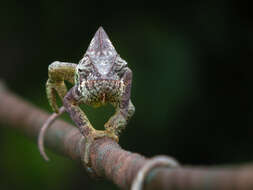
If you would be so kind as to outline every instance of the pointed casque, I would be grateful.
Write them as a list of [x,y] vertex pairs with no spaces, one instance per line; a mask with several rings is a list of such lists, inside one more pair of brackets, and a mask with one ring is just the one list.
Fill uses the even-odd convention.
[[114,63],[114,61],[117,55],[117,53],[108,36],[102,27],[99,27],[99,28],[92,39],[88,48],[86,52],[86,54],[91,60],[96,67],[99,72],[104,75],[107,74]]
[[90,43],[90,44],[86,52],[86,54],[93,57],[94,56],[98,56],[96,57],[103,56],[112,55],[116,55],[117,53],[108,36],[102,27],[98,27],[100,28],[98,29]]

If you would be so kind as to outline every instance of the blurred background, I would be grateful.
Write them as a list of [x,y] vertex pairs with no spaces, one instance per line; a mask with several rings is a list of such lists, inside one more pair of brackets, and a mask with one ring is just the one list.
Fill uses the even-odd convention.
[[[252,73],[253,27],[252,1],[209,0],[203,1],[169,1],[165,4],[157,2],[145,3],[137,2],[133,3],[127,2],[63,1],[21,1],[9,0],[0,2],[0,78],[4,79],[11,90],[35,105],[47,111],[52,113],[46,99],[45,86],[48,65],[55,60],[73,62],[77,63],[81,59],[98,27],[102,25],[121,57],[128,61],[129,65],[133,72],[132,100],[136,107],[136,112],[120,139],[120,143],[123,148],[149,157],[159,154],[164,154],[172,156],[179,160],[182,164],[191,165],[212,165],[237,164],[253,161],[252,147],[253,143],[253,77]],[[0,127],[0,190],[30,189],[45,190],[60,189],[64,190],[81,188],[86,189],[118,189],[108,181],[94,181],[89,178],[79,164],[48,151],[52,162],[46,163],[39,154],[36,144],[20,133],[6,127]],[[101,128],[113,112],[111,106],[95,109],[84,106],[91,121],[96,128]],[[71,122],[68,115],[64,115],[65,120]]]

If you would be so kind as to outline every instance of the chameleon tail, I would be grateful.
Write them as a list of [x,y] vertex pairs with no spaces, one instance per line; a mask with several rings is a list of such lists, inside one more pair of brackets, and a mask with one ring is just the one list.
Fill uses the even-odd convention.
[[41,129],[40,130],[38,138],[38,146],[41,156],[47,161],[49,161],[49,159],[44,150],[44,136],[46,131],[51,125],[55,120],[56,118],[66,111],[64,107],[62,106],[59,110],[59,112],[57,113],[53,113],[46,121],[43,125]]

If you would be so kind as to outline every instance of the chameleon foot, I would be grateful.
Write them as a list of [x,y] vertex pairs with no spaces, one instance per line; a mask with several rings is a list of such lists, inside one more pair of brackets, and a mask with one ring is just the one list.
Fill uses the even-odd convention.
[[104,126],[107,132],[108,130],[111,133],[118,135],[121,131],[122,130],[124,129],[127,123],[127,122],[124,116],[120,113],[117,113],[111,117],[107,123],[106,122]]
[[117,142],[119,141],[118,136],[114,133],[112,131],[106,130],[95,130],[95,133],[94,131],[93,136],[94,140],[100,138],[104,137],[108,137],[112,139]]
[[100,138],[107,137],[112,139],[117,142],[119,141],[119,139],[117,135],[112,131],[108,130],[99,130],[93,129],[91,133],[92,134],[88,134],[90,135],[86,137],[86,142],[84,156],[84,162],[88,169],[91,166],[89,158],[90,156],[90,148],[92,144],[95,140]]

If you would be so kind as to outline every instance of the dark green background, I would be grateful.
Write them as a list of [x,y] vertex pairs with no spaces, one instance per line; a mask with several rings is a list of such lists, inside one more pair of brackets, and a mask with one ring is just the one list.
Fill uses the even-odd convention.
[[[138,152],[148,157],[160,154],[171,155],[184,164],[193,165],[235,164],[245,162],[251,162],[253,155],[252,149],[253,141],[253,123],[252,72],[253,28],[252,1],[211,0],[201,1],[167,1],[167,4],[156,1],[131,3],[127,1],[104,2],[86,1],[17,1],[0,1],[0,77],[4,79],[11,90],[43,109],[51,112],[45,94],[45,82],[47,78],[47,67],[54,60],[74,62],[79,62],[96,30],[102,25],[108,34],[118,52],[128,63],[133,72],[132,100],[136,107],[136,112],[120,139],[121,146],[129,151]],[[25,137],[20,133],[11,129],[0,127],[0,189],[36,189],[40,190],[65,189],[118,189],[113,184],[103,181],[95,181],[88,178],[84,170],[76,163],[67,159],[49,152],[52,161],[46,164],[39,154],[36,144]],[[96,110],[85,107],[92,122],[97,128],[101,127],[113,111],[111,107],[101,108]],[[64,117],[70,121],[67,115]]]

